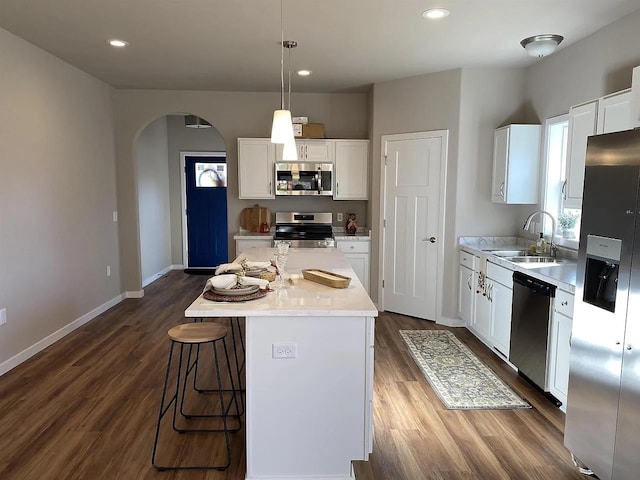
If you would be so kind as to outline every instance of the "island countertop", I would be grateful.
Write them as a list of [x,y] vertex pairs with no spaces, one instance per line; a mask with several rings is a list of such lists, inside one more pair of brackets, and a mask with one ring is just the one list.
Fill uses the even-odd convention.
[[[271,291],[263,298],[245,302],[215,302],[204,299],[201,294],[185,311],[185,317],[265,316],[359,316],[372,317],[378,315],[378,311],[353,271],[347,259],[338,249],[326,248],[291,248],[289,252],[285,273],[285,289]],[[301,270],[309,268],[326,270],[352,278],[349,287],[343,289],[333,288],[304,279]],[[249,261],[267,261],[274,257],[275,248],[253,248],[244,252]]]

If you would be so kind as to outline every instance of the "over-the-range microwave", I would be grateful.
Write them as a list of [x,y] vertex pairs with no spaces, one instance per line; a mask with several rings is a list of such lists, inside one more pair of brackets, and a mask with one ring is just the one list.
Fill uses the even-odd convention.
[[333,164],[329,163],[308,163],[284,162],[275,164],[275,175],[276,195],[308,195],[333,196]]

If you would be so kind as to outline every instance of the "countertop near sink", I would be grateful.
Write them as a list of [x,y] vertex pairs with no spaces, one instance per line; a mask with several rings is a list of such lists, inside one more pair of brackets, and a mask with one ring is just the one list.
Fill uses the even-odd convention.
[[[564,290],[574,294],[576,278],[576,264],[575,260],[569,259],[563,259],[563,263],[552,266],[540,266],[537,264],[533,269],[531,265],[524,266],[510,261],[505,258],[493,255],[488,249],[496,249],[497,247],[492,245],[467,243],[460,245],[461,250],[481,257],[481,270],[485,260],[489,261],[514,271],[518,271],[538,279],[555,285]],[[513,243],[511,244],[499,244],[500,250],[519,250],[523,248],[522,244]]]

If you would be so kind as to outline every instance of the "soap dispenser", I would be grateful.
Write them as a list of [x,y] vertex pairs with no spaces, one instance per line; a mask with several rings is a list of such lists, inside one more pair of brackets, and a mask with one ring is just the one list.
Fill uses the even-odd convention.
[[536,253],[540,254],[542,253],[546,253],[547,243],[544,238],[543,232],[540,232],[538,241],[536,243]]

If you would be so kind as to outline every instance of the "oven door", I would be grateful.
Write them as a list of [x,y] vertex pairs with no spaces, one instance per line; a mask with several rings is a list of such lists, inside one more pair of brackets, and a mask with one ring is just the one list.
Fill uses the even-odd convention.
[[333,164],[323,163],[276,163],[275,168],[275,173],[276,195],[308,195],[333,196]]

